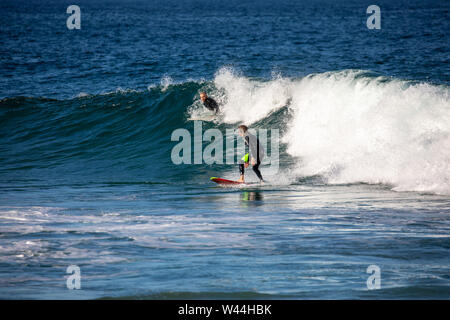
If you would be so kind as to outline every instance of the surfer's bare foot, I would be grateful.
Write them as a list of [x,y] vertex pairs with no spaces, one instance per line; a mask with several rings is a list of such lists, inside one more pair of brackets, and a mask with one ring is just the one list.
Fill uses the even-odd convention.
[[244,181],[245,183],[244,178],[239,178],[237,181],[237,182],[242,183],[244,183]]

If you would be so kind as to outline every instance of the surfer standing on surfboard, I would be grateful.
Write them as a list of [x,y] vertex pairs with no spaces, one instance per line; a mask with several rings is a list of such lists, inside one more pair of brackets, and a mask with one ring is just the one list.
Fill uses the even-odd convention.
[[260,180],[262,184],[263,180],[259,167],[264,156],[264,149],[261,144],[258,138],[248,132],[248,127],[244,125],[240,125],[238,128],[238,132],[240,136],[244,138],[245,145],[248,146],[249,152],[241,160],[240,164],[239,162],[240,179],[236,181],[244,183],[244,174],[245,168],[248,168],[250,162],[255,173]]
[[219,110],[219,107],[216,101],[213,99],[207,96],[206,92],[201,92],[200,95],[200,97],[205,107],[210,110],[215,112],[215,114],[217,114]]

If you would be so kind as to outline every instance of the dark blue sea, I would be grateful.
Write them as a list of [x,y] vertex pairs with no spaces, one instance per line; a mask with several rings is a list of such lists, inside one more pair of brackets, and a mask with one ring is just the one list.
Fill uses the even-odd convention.
[[[4,0],[0,2],[0,299],[93,299],[102,298],[169,299],[450,299],[450,1],[409,1],[243,0],[217,1],[195,0],[136,1],[132,0]],[[180,140],[174,138],[174,132],[186,132],[201,149],[211,144],[204,132],[220,133],[237,145],[240,138],[232,131],[241,123],[258,132],[267,131],[278,146],[268,145],[267,154],[277,160],[260,166],[265,182],[262,186],[250,168],[245,172],[247,184],[227,188],[210,182],[210,176],[236,180],[239,175],[237,164],[206,158],[197,163],[186,148],[182,154],[191,162],[175,163],[172,156]],[[381,29],[368,29],[366,8],[374,3],[380,7]],[[203,90],[220,104],[220,114],[212,119],[199,99]],[[81,29],[67,29],[68,5],[79,5]],[[66,269],[73,265],[79,268],[80,289],[68,289],[74,274]],[[201,136],[194,132],[201,125]]]

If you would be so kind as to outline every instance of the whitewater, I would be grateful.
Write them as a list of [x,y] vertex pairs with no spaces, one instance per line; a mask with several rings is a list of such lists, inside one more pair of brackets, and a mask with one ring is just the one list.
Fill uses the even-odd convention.
[[[211,94],[222,104],[223,122],[227,124],[243,124],[262,127],[267,119],[282,108],[288,109],[286,116],[270,123],[284,132],[281,142],[287,144],[286,153],[295,158],[295,164],[289,167],[291,178],[320,175],[329,184],[365,183],[389,185],[394,191],[412,191],[450,195],[450,103],[448,86],[386,77],[361,70],[347,70],[313,74],[298,78],[286,78],[276,75],[270,80],[264,81],[248,78],[229,68],[222,68],[217,72],[212,84],[206,85],[211,87]],[[190,114],[198,113],[202,106],[198,102],[190,108]]]

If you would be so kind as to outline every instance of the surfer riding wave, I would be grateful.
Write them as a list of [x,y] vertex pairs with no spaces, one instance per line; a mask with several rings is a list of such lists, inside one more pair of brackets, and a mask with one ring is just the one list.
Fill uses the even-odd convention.
[[200,94],[200,98],[202,101],[204,106],[209,110],[214,111],[215,114],[218,114],[219,110],[219,106],[215,100],[210,97],[207,96],[206,92],[201,92]]
[[259,179],[262,184],[264,182],[263,178],[261,173],[259,167],[264,156],[264,149],[259,140],[255,136],[248,132],[248,127],[244,125],[240,125],[238,128],[238,132],[240,136],[244,138],[245,144],[248,147],[249,151],[241,160],[239,166],[240,178],[236,181],[239,182],[244,183],[244,176],[245,168],[248,168],[250,162],[252,166],[253,170]]

